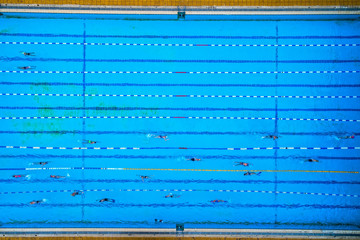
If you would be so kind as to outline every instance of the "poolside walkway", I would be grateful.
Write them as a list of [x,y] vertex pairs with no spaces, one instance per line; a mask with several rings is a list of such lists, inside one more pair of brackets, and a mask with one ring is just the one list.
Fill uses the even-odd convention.
[[275,6],[360,6],[360,0],[0,0],[0,4],[45,4],[68,5],[86,5],[109,6],[264,6],[272,7]]
[[183,231],[178,231],[174,228],[87,228],[4,228],[0,230],[1,235],[0,240],[18,240],[41,239],[46,240],[61,239],[68,240],[72,239],[97,240],[119,239],[124,240],[131,238],[133,240],[153,240],[161,238],[161,240],[238,240],[255,239],[274,240],[279,239],[283,240],[288,239],[294,240],[317,239],[359,239],[360,231],[356,230],[322,230],[290,229],[192,229],[190,228]]

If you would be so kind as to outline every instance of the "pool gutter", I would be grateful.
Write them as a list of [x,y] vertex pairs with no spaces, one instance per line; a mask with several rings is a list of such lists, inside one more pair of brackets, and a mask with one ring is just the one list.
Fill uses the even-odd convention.
[[154,6],[149,7],[135,6],[109,6],[87,5],[62,5],[40,4],[0,4],[0,12],[27,13],[51,13],[94,14],[130,14],[153,15],[172,15],[176,14],[180,11],[186,11],[186,15],[350,15],[356,15],[360,14],[360,6],[299,6],[273,7],[259,6],[255,7],[233,6],[218,6],[188,7]]

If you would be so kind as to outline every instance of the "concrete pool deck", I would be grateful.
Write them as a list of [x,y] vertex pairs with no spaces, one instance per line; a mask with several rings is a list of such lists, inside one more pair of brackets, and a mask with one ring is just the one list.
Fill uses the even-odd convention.
[[174,240],[179,238],[184,239],[197,239],[201,240],[216,239],[228,240],[243,239],[318,239],[360,239],[360,231],[344,230],[316,230],[294,229],[186,229],[183,231],[176,231],[176,229],[154,228],[68,228],[3,228],[0,232],[1,236],[0,239],[36,239],[34,238],[51,239],[57,238],[66,239],[72,239],[78,237],[91,240],[116,238],[119,239],[132,237],[141,240],[157,238],[161,237],[164,240]]
[[21,0],[0,0],[0,12],[16,12],[39,13],[72,13],[103,14],[177,14],[178,11],[186,11],[186,15],[278,15],[293,15],[322,14],[359,14],[360,5],[360,1],[356,0],[116,0]]
[[0,4],[47,4],[68,5],[66,4],[75,5],[86,5],[109,6],[275,6],[279,7],[288,6],[360,6],[360,2],[357,0],[0,0]]
[[186,12],[186,15],[356,15],[360,14],[360,0],[359,2],[359,6],[319,6],[265,6],[211,6],[162,6],[158,7],[150,6],[140,6],[134,5],[130,6],[124,5],[120,6],[116,5],[105,5],[101,6],[97,5],[80,5],[68,4],[64,5],[52,4],[32,4],[2,3],[0,2],[0,12],[7,13],[47,13],[80,14],[116,14],[157,15],[177,15],[178,11]]

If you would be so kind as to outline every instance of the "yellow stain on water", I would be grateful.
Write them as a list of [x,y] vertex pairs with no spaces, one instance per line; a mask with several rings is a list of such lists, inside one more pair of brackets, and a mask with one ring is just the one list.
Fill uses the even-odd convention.
[[356,171],[341,171],[321,170],[236,170],[216,169],[168,169],[148,168],[123,168],[123,170],[135,170],[154,171],[195,171],[214,172],[297,172],[316,173],[346,173],[357,174],[360,172]]

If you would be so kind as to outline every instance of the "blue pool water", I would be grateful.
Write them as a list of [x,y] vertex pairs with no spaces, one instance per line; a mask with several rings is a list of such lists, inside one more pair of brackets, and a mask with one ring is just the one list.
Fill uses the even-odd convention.
[[[119,17],[64,15],[6,14],[1,16],[0,35],[0,122],[0,227],[142,227],[173,228],[176,223],[185,223],[185,228],[265,228],[358,229],[360,221],[359,135],[360,127],[360,64],[360,22],[356,16],[288,17],[218,17],[213,21],[197,16],[187,16],[187,20],[179,21],[173,16],[131,16]],[[24,56],[21,51],[34,52],[36,56]],[[237,162],[246,162],[251,166],[235,166]],[[105,198],[114,199],[115,203],[98,201]],[[84,140],[95,140],[97,144],[84,144]],[[167,136],[168,141],[154,137],[158,135]],[[18,69],[29,65],[35,69]],[[77,190],[84,194],[71,196]],[[202,161],[188,161],[197,157]],[[306,162],[314,158],[319,162]],[[49,175],[66,177],[57,179]],[[255,175],[243,175],[248,171]]]

